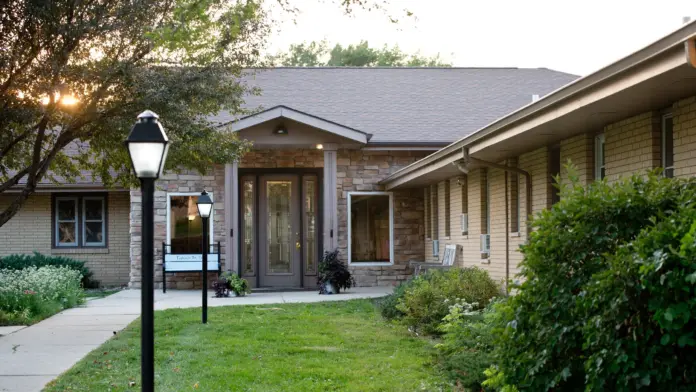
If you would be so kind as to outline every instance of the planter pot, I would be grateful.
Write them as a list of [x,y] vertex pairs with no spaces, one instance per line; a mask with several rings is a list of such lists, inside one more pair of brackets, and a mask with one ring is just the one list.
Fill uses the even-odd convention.
[[326,282],[325,284],[324,282],[324,287],[323,294],[331,295],[332,294],[339,294],[341,289],[330,282]]

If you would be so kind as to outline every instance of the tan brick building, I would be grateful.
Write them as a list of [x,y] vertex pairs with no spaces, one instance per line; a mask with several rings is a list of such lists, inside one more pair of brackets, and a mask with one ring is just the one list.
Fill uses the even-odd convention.
[[[696,74],[695,23],[691,23],[652,44],[584,78],[545,69],[389,68],[278,68],[247,73],[247,83],[261,89],[261,95],[245,97],[247,108],[260,109],[242,118],[226,112],[209,120],[253,143],[253,149],[237,162],[221,163],[205,175],[191,172],[168,173],[158,181],[155,197],[155,266],[157,286],[185,289],[199,287],[202,251],[209,246],[211,270],[237,272],[257,288],[314,288],[320,254],[337,248],[361,286],[393,285],[412,275],[411,261],[441,263],[446,245],[457,245],[456,265],[476,265],[488,269],[496,279],[506,280],[515,276],[522,257],[517,250],[529,234],[527,217],[550,206],[559,199],[551,177],[569,178],[563,164],[572,161],[580,181],[585,184],[603,177],[608,181],[664,166],[666,175],[687,176],[696,173]],[[141,197],[138,190],[107,190],[96,182],[76,184],[44,185],[15,218],[0,229],[0,255],[33,252],[67,255],[86,261],[102,284],[140,286],[141,260]],[[202,244],[202,223],[195,206],[196,197],[205,188],[215,202],[210,244]],[[9,197],[2,197],[0,206],[9,202]]]
[[626,176],[659,168],[669,177],[692,176],[696,171],[696,51],[696,23],[689,23],[673,33],[597,72],[580,79],[490,124],[382,181],[386,190],[419,189],[432,201],[425,204],[426,238],[426,262],[440,262],[444,247],[451,244],[459,245],[457,263],[461,265],[477,265],[489,270],[493,277],[502,280],[514,278],[521,258],[518,248],[526,239],[528,217],[552,205],[559,197],[552,177],[560,174],[562,180],[569,179],[564,165],[570,161],[576,168],[579,181],[584,185],[604,177],[609,183]]

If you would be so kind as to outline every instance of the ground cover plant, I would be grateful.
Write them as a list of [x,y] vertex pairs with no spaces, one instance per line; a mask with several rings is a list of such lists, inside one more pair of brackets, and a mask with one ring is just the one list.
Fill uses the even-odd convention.
[[[161,391],[309,391],[447,391],[451,390],[431,363],[430,355],[434,350],[432,342],[412,336],[401,326],[385,322],[369,299],[325,303],[217,307],[209,309],[208,325],[200,324],[200,309],[175,309],[155,312],[155,351],[156,390]],[[139,389],[140,365],[139,319],[45,387],[47,391],[101,391]]]
[[37,268],[32,266],[21,270],[0,270],[0,325],[18,325],[33,324],[62,310],[76,306],[83,301],[83,290],[81,286],[81,276],[79,271],[65,267],[46,266]]

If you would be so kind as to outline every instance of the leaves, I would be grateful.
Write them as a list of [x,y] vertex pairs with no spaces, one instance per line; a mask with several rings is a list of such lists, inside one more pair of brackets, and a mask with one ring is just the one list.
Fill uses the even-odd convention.
[[338,43],[330,50],[326,41],[315,41],[291,45],[288,51],[271,57],[270,61],[275,64],[284,66],[307,67],[315,66],[342,67],[451,67],[451,64],[442,61],[438,55],[431,57],[424,56],[419,53],[411,54],[404,53],[398,46],[390,47],[385,45],[381,48],[374,48],[369,46],[368,41],[364,41],[344,47]]
[[[689,367],[696,359],[692,331],[696,330],[696,289],[693,285],[696,254],[696,179],[669,180],[652,173],[623,180],[613,184],[596,182],[586,186],[577,183],[563,184],[561,201],[536,217],[533,223],[535,233],[523,248],[522,281],[517,294],[501,307],[502,318],[496,328],[498,339],[496,343],[497,385],[515,386],[521,391],[561,390],[565,391],[616,390],[687,391],[696,381]],[[514,320],[516,328],[509,327]]]

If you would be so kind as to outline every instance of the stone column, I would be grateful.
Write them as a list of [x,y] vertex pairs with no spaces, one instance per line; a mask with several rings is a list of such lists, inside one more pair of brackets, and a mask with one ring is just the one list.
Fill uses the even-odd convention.
[[226,251],[226,261],[225,270],[230,271],[237,272],[239,262],[238,257],[239,233],[239,192],[238,169],[238,162],[234,162],[225,166],[225,225],[226,231],[225,235]]
[[337,202],[337,145],[332,143],[324,145],[324,166],[323,189],[323,243],[324,251],[331,251],[337,248],[338,244],[338,225]]

